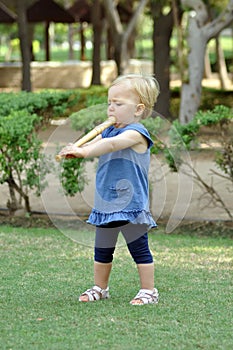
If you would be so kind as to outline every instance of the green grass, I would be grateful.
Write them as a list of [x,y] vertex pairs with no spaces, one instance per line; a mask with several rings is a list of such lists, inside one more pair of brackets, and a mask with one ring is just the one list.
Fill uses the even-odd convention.
[[156,234],[150,234],[150,245],[155,255],[156,269],[155,273],[156,285],[160,293],[160,301],[158,305],[149,305],[142,307],[130,306],[129,302],[138,290],[138,278],[136,269],[125,247],[117,248],[110,283],[111,299],[94,303],[79,303],[77,299],[79,294],[92,285],[92,248],[84,247],[73,242],[54,229],[30,228],[19,228],[7,226],[0,226],[1,262],[1,287],[0,296],[1,300],[0,339],[1,349],[24,350],[60,350],[95,349],[132,350],[151,349],[172,350],[183,349],[228,350],[232,349],[232,286],[233,250],[231,238],[218,238],[202,237],[179,234],[165,235],[160,228]]

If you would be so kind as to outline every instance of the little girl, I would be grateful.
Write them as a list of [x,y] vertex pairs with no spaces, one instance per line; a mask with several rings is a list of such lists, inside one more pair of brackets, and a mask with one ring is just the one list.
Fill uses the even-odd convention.
[[78,298],[82,302],[96,301],[110,297],[108,284],[112,266],[113,256],[119,232],[122,232],[131,255],[137,265],[140,281],[140,289],[136,296],[129,302],[133,305],[140,305],[157,303],[159,296],[158,291],[154,286],[154,267],[153,258],[148,245],[148,230],[156,225],[149,210],[149,195],[148,174],[150,159],[150,149],[153,143],[147,130],[139,121],[150,115],[159,93],[159,85],[154,77],[134,74],[119,76],[111,85],[108,91],[108,107],[107,111],[108,117],[115,117],[117,123],[103,131],[102,135],[98,135],[95,139],[80,147],[70,144],[61,150],[60,155],[64,157],[70,155],[80,158],[100,157],[96,177],[95,204],[87,222],[96,226],[96,232],[94,254],[94,286],[86,291]]

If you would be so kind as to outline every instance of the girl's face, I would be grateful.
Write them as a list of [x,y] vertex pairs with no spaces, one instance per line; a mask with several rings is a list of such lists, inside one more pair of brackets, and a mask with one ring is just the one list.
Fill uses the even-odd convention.
[[107,111],[108,117],[112,116],[116,118],[116,127],[120,128],[126,125],[134,122],[138,120],[140,116],[143,104],[140,103],[139,96],[132,89],[129,84],[125,83],[115,85],[109,88],[108,95],[108,107]]

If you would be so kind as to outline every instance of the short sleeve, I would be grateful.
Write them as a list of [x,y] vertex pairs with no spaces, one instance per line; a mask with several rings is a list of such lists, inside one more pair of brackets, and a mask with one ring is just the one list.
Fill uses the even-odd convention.
[[111,126],[103,131],[102,134],[102,138],[114,137],[128,130],[134,130],[138,132],[144,136],[147,140],[148,144],[148,148],[150,148],[153,146],[153,142],[149,133],[147,129],[140,123],[132,123],[123,128],[116,128],[113,126]]

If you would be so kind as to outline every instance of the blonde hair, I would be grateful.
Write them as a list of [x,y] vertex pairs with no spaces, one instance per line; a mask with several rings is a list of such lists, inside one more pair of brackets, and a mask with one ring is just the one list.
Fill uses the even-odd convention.
[[121,84],[119,83],[129,82],[130,86],[138,95],[142,104],[144,104],[145,108],[144,112],[142,116],[143,119],[151,115],[154,105],[160,92],[159,84],[157,80],[152,76],[148,75],[136,74],[125,74],[127,75],[123,75],[119,76],[112,82],[110,87],[116,85]]

